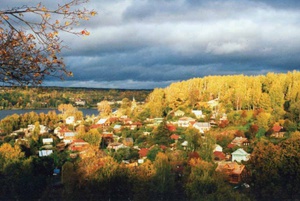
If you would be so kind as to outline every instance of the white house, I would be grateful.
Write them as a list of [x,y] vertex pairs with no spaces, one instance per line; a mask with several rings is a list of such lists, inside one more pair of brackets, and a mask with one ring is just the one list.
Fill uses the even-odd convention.
[[53,150],[40,150],[39,153],[39,157],[42,157],[51,155],[53,152]]
[[196,118],[200,119],[198,118],[203,118],[206,116],[204,115],[203,114],[202,110],[192,110],[192,112],[196,117]]
[[95,124],[100,124],[101,125],[105,124],[108,119],[109,118],[102,118]]
[[194,123],[195,121],[196,120],[190,117],[183,117],[179,119],[177,123],[179,127],[188,127]]
[[110,143],[107,147],[107,149],[114,149],[116,151],[121,148],[126,148],[128,147],[124,145],[124,144],[116,142],[117,143]]
[[48,143],[48,145],[53,143],[53,138],[43,138],[42,141],[44,145],[47,145]]
[[70,116],[66,118],[66,124],[74,124],[75,120],[75,117],[74,116]]
[[223,150],[222,146],[221,146],[217,144],[216,143],[213,151],[213,152],[217,151],[218,152],[223,152]]
[[232,153],[232,161],[236,161],[239,162],[244,161],[248,161],[250,158],[250,154],[245,151],[241,148],[238,149]]
[[197,129],[198,131],[199,129],[199,132],[203,134],[204,132],[210,130],[211,126],[209,122],[195,122],[197,123],[193,124],[193,127]]
[[185,114],[182,110],[178,110],[174,112],[174,114],[176,117],[183,116]]

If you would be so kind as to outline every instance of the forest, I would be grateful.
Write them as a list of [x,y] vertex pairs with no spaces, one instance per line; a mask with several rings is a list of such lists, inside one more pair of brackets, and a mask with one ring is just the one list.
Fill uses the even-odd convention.
[[136,90],[114,89],[81,88],[48,87],[0,87],[0,109],[30,109],[53,108],[57,108],[61,104],[72,104],[74,105],[77,100],[85,101],[85,106],[80,106],[87,108],[95,108],[97,103],[103,100],[114,101],[119,101],[125,98],[133,99],[133,97],[138,101],[144,101],[147,96],[152,90]]
[[[0,141],[0,169],[1,181],[0,199],[5,200],[156,200],[299,200],[300,185],[300,102],[299,98],[300,88],[300,72],[294,71],[286,73],[270,73],[258,76],[235,75],[225,76],[211,76],[178,82],[162,89],[157,88],[147,94],[144,103],[136,103],[131,97],[121,96],[122,92],[115,92],[122,101],[118,107],[118,114],[114,113],[106,98],[100,98],[94,101],[99,111],[99,117],[84,117],[70,102],[58,105],[59,115],[54,112],[37,114],[33,112],[27,114],[9,116],[0,121],[1,134]],[[88,144],[83,153],[72,149],[72,143],[64,146],[56,131],[58,127],[69,132],[76,132],[75,140],[81,140]],[[245,167],[245,175],[237,182],[230,182],[228,174],[217,170],[222,163],[230,164],[234,161],[237,167]],[[199,123],[210,123],[211,129],[201,133],[192,125],[185,127],[179,124],[183,118]],[[52,138],[51,155],[41,157],[37,154],[46,148],[42,141],[46,138]],[[249,160],[231,161],[234,152],[242,149],[249,154]],[[214,155],[215,145],[222,147],[224,158]],[[235,138],[247,140],[245,144],[231,146]],[[73,115],[77,123],[67,124],[66,118]],[[72,93],[67,90],[65,92],[55,91],[68,98]],[[27,127],[34,124],[33,129],[29,132],[19,129]],[[40,130],[42,124],[50,129],[42,134]],[[80,93],[80,98],[88,97],[83,89]],[[198,117],[192,111],[202,111],[202,116]],[[114,145],[123,145],[118,149],[110,148]],[[208,104],[213,101],[218,101],[213,107]],[[108,123],[98,123],[104,119],[109,119]],[[178,111],[182,112],[184,116],[175,116]],[[52,94],[50,90],[44,94]],[[117,100],[112,94],[111,99]],[[154,120],[161,120],[157,124]]]

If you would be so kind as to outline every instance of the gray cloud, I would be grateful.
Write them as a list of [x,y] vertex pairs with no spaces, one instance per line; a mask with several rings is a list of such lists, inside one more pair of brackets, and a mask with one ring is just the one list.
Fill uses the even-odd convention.
[[[90,20],[81,24],[77,29],[81,30],[87,28],[92,34],[88,37],[78,37],[64,33],[60,35],[64,41],[71,49],[66,49],[63,53],[68,68],[74,72],[74,77],[68,78],[66,82],[48,79],[45,85],[78,86],[125,88],[145,88],[164,87],[173,82],[206,75],[247,74],[251,75],[264,74],[270,71],[283,72],[300,68],[300,25],[300,14],[299,10],[300,2],[289,0],[285,1],[273,0],[242,0],[238,1],[232,0],[227,1],[217,0],[121,0],[111,1],[105,0],[99,1],[91,0],[87,7],[98,11],[98,15]],[[11,0],[9,5],[13,5]]]

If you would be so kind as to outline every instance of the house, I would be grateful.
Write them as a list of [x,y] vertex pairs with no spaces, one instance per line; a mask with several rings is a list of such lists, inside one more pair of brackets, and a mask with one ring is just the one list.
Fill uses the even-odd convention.
[[218,105],[219,103],[218,98],[211,100],[207,102],[207,103],[211,109],[215,109]]
[[205,115],[203,115],[202,110],[192,110],[192,112],[196,117],[196,118],[200,119],[198,118],[205,118]]
[[60,139],[64,139],[65,133],[67,132],[71,132],[71,130],[70,130],[66,127],[58,127],[54,130],[54,134],[56,134]]
[[78,106],[85,106],[86,102],[83,100],[79,99],[75,101],[75,105]]
[[54,146],[52,146],[53,142],[53,138],[46,138],[42,139],[43,144],[43,148],[46,149],[50,149]]
[[240,165],[235,162],[219,162],[217,167],[216,170],[217,171],[223,174],[228,182],[233,184],[237,184],[240,183],[246,179],[248,175],[246,170],[245,165]]
[[125,124],[124,127],[129,128],[131,130],[132,130],[142,127],[142,123],[140,122],[132,122],[129,124]]
[[215,144],[213,152],[218,151],[219,152],[223,152],[223,150],[222,146],[221,146],[217,144]]
[[215,151],[213,152],[214,158],[214,160],[218,161],[221,160],[225,160],[226,159],[226,155],[221,151]]
[[42,141],[44,145],[47,144],[52,144],[53,142],[53,138],[43,138]]
[[[38,134],[42,134],[47,133],[49,132],[49,128],[47,126],[41,125],[40,126],[40,133]],[[35,125],[31,124],[29,125],[28,126],[28,131],[30,132],[34,131],[35,127]]]
[[171,124],[168,124],[166,125],[168,130],[172,132],[176,131],[177,129],[175,125]]
[[114,124],[113,130],[116,132],[120,132],[122,128],[122,126],[117,124],[115,126]]
[[90,143],[83,141],[85,140],[79,139],[75,139],[75,141],[74,139],[70,145],[69,145],[68,149],[74,152],[82,152],[86,150],[88,148],[89,144]]
[[250,154],[245,151],[241,148],[238,149],[231,154],[232,156],[232,161],[236,161],[239,162],[244,161],[248,161],[250,158]]
[[142,158],[147,157],[147,155],[149,151],[149,149],[147,148],[141,148],[138,153],[139,153],[139,157]]
[[180,136],[176,134],[173,134],[169,137],[173,140],[175,140],[175,142],[177,142]]
[[116,143],[112,143],[108,144],[107,149],[114,149],[116,151],[119,149],[123,148],[127,148],[127,146],[125,146],[125,145],[121,143],[115,142]]
[[76,138],[77,132],[69,131],[71,132],[65,132],[64,134],[63,141],[65,144],[69,144],[73,142],[73,140],[77,139]]
[[174,112],[174,116],[179,117],[183,116],[185,114],[182,110],[178,110]]
[[53,152],[53,150],[39,150],[38,154],[39,152],[39,157],[42,157],[51,155]]
[[195,123],[195,119],[194,119],[190,117],[181,117],[178,121],[177,123],[179,127],[188,127],[194,124]]
[[111,123],[108,118],[101,118],[96,124],[96,125],[100,125],[102,128],[107,127],[111,125]]
[[74,116],[70,116],[68,117],[67,117],[65,121],[66,121],[66,124],[74,124],[75,122],[75,117]]
[[232,141],[227,147],[230,148],[232,148],[236,146],[242,147],[240,146],[248,146],[250,144],[247,138],[241,137],[235,137]]
[[160,118],[154,118],[154,124],[157,125],[158,125],[163,122],[163,118],[159,117]]
[[272,128],[273,132],[270,137],[280,138],[284,137],[284,132],[279,132],[281,131],[283,127],[279,126],[281,125],[275,124]]
[[184,149],[185,151],[187,149],[188,145],[188,141],[185,141],[181,143],[181,145]]
[[193,126],[195,128],[201,133],[203,134],[205,132],[210,130],[211,126],[209,122],[196,122],[198,123],[194,123]]

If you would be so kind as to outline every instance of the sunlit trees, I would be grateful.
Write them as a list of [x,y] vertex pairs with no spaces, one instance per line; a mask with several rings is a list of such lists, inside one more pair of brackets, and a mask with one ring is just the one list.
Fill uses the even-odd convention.
[[163,112],[165,108],[165,94],[163,89],[156,89],[158,88],[154,89],[152,93],[147,97],[146,110],[148,107],[150,115],[153,117],[161,117],[163,116]]
[[99,146],[102,138],[100,132],[95,128],[93,129],[91,129],[87,132],[80,132],[77,136],[77,138],[82,139],[92,145],[100,147]]
[[74,116],[78,110],[77,108],[70,104],[60,104],[58,107],[58,109],[61,113],[62,111],[62,114],[63,118],[67,118],[69,116]]
[[131,112],[131,101],[127,98],[123,98],[122,101],[120,109],[122,110],[122,114],[127,115],[129,116]]
[[79,21],[88,19],[96,14],[96,12],[87,10],[80,6],[88,0],[70,0],[68,3],[60,4],[54,7],[46,7],[40,3],[37,5],[25,5],[21,3],[19,7],[8,8],[5,10],[0,10],[0,81],[12,84],[28,85],[29,84],[36,85],[40,84],[48,76],[54,76],[62,79],[67,75],[73,75],[66,69],[63,59],[59,55],[64,46],[62,40],[59,36],[60,32],[65,32],[77,35],[90,35],[87,30],[72,29],[79,24]]
[[100,114],[100,116],[105,117],[109,116],[111,114],[112,110],[110,105],[108,101],[105,100],[101,101],[101,102],[97,104],[97,108]]

